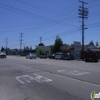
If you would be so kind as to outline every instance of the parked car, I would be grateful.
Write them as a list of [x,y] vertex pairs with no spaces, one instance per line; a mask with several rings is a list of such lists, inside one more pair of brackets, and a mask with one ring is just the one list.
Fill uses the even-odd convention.
[[49,54],[49,59],[55,59],[55,54],[51,54],[50,56]]
[[6,58],[6,53],[1,52],[0,54],[0,58]]
[[47,58],[47,55],[43,54],[42,55],[41,53],[40,58]]
[[92,61],[98,62],[98,56],[96,52],[92,51],[87,51],[85,55],[85,62]]
[[0,54],[0,58],[6,58],[6,54],[1,52]]
[[26,59],[36,59],[36,54],[34,53],[29,53],[26,57]]
[[73,60],[75,58],[69,53],[67,53],[63,55],[63,60]]
[[61,53],[56,53],[55,56],[56,61],[58,59],[63,59],[63,54]]

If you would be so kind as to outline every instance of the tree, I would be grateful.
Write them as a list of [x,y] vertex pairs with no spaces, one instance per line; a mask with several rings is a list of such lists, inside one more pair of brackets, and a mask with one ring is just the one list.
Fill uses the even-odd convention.
[[94,42],[92,40],[89,44],[94,46]]
[[29,47],[27,45],[26,50],[29,50]]
[[5,50],[2,45],[1,52],[3,52]]
[[38,46],[46,46],[42,43],[39,43]]
[[74,43],[71,43],[71,46],[74,47]]
[[30,50],[32,50],[32,46],[30,46]]
[[57,36],[53,47],[52,48],[52,49],[54,53],[57,52],[61,52],[61,46],[63,46],[63,42],[61,38],[58,36]]
[[24,50],[26,50],[26,46],[24,46]]
[[100,43],[96,42],[96,46],[99,46],[99,44]]

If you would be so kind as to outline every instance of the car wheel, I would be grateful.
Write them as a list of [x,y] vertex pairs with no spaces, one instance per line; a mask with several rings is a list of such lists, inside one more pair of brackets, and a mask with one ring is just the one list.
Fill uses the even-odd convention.
[[95,62],[98,62],[98,60],[95,60]]
[[85,58],[85,62],[88,62],[87,58],[86,60]]

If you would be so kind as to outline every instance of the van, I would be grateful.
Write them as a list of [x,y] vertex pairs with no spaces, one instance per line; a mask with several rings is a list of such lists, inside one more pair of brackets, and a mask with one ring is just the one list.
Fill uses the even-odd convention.
[[63,57],[63,60],[74,60],[74,57],[69,53],[65,53]]
[[92,51],[87,51],[85,55],[85,62],[91,61],[98,62],[98,56],[96,52]]

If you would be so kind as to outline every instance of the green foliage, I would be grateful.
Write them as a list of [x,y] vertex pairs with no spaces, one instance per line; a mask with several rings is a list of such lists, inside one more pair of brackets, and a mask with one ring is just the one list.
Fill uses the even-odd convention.
[[29,53],[32,53],[36,51],[34,50],[32,50],[32,46],[28,47],[30,46],[25,46],[23,51],[21,55],[21,56],[25,56]]
[[61,46],[63,46],[63,42],[61,38],[58,36],[57,35],[53,48],[52,46],[52,50],[55,54],[57,52],[61,52]]
[[42,43],[39,43],[38,46],[46,46]]
[[30,50],[32,50],[32,46],[30,46]]
[[92,40],[89,44],[94,46],[94,42]]
[[96,46],[99,46],[99,44],[100,43],[96,42]]
[[1,52],[3,52],[5,50],[2,45]]
[[70,45],[74,47],[74,43],[70,43],[72,44]]
[[51,46],[51,54],[55,53],[54,46],[55,45]]

